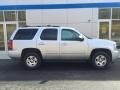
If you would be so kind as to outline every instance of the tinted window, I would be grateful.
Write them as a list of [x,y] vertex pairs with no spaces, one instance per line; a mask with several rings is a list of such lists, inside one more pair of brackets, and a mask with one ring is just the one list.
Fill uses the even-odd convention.
[[61,35],[62,33],[61,40],[66,40],[77,41],[79,37],[79,34],[76,32],[72,30],[64,29],[63,28]]
[[14,40],[29,40],[33,39],[33,38],[35,35],[38,29],[19,29],[14,38]]
[[44,29],[40,37],[42,41],[43,40],[57,40],[57,29]]

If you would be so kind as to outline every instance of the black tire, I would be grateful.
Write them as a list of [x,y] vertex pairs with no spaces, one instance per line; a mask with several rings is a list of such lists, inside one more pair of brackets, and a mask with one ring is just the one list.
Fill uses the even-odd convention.
[[[22,59],[22,62],[25,68],[30,69],[32,70],[37,69],[39,68],[41,64],[41,58],[40,57],[37,53],[33,52],[29,52],[31,53],[26,53]],[[34,65],[32,64],[30,64],[34,66],[31,66],[28,64],[28,61],[30,61],[29,63],[31,63],[31,61],[29,59],[29,57],[33,57],[33,59],[35,63]],[[32,62],[33,62],[33,61],[32,60]]]
[[[93,65],[93,67],[97,68],[97,69],[104,69],[107,68],[110,64],[111,63],[111,56],[107,53],[103,51],[98,51],[98,52],[96,52],[93,55],[91,59],[91,63]],[[100,58],[101,57],[101,59],[98,59],[98,57]],[[103,65],[102,64],[100,65],[100,63],[103,63]],[[104,59],[102,59],[104,55]],[[101,60],[103,60],[104,62],[102,62]],[[100,61],[100,62],[99,62]]]

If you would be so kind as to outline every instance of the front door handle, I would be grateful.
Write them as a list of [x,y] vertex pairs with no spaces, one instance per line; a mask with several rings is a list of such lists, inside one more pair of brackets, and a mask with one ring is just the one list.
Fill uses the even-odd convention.
[[62,43],[62,45],[66,46],[68,44],[66,43]]
[[45,45],[45,43],[44,42],[40,42],[39,45]]

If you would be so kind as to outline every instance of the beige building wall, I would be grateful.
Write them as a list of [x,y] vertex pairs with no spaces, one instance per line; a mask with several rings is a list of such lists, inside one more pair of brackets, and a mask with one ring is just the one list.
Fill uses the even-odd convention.
[[27,25],[34,26],[49,25],[67,26],[76,28],[76,29],[85,34],[88,36],[93,37],[97,37],[98,35],[97,25],[98,17],[98,9],[86,8],[81,8],[79,9],[59,9],[43,10],[27,10],[26,13],[26,17]]

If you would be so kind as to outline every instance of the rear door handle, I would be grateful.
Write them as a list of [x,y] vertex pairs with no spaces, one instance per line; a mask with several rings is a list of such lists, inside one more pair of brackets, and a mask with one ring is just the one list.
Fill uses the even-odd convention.
[[44,42],[40,42],[39,45],[45,45],[45,43]]

